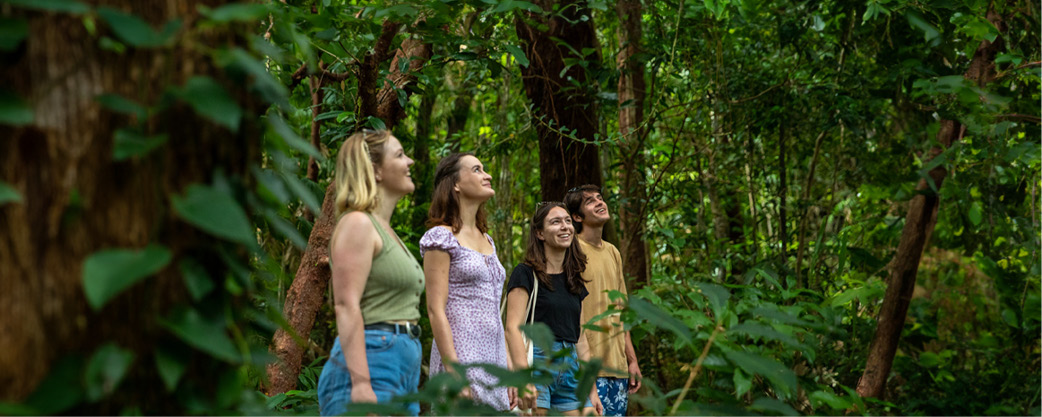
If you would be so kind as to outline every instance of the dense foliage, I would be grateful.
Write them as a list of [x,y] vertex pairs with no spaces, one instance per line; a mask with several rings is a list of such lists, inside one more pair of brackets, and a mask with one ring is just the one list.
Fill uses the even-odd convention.
[[[624,318],[632,333],[646,381],[629,410],[647,414],[761,414],[1036,415],[1042,412],[1039,188],[1042,180],[1038,102],[1042,99],[1038,9],[1030,2],[870,0],[866,2],[779,0],[667,1],[644,2],[642,53],[648,88],[645,108],[646,214],[650,279],[633,283]],[[433,53],[409,86],[395,94],[407,116],[391,129],[410,153],[431,155],[412,168],[418,191],[400,202],[392,224],[413,252],[424,230],[434,163],[454,150],[474,151],[493,175],[497,195],[489,204],[491,228],[501,260],[509,271],[521,258],[525,223],[539,198],[537,118],[526,97],[519,68],[540,57],[524,56],[514,27],[528,13],[559,13],[522,1],[392,1],[293,0],[235,4],[200,11],[205,20],[185,31],[239,24],[251,47],[213,50],[211,58],[269,106],[261,115],[246,114],[213,79],[197,80],[178,91],[197,111],[234,130],[242,117],[264,121],[263,150],[247,178],[195,186],[172,197],[172,205],[189,223],[224,240],[215,250],[232,268],[228,277],[203,277],[189,260],[181,263],[193,301],[166,324],[178,339],[221,360],[230,369],[218,393],[201,393],[179,379],[185,365],[169,354],[155,366],[189,413],[317,413],[315,382],[336,334],[331,304],[323,308],[310,335],[297,390],[264,399],[266,349],[276,328],[286,323],[280,312],[333,174],[333,158],[342,141],[358,128],[386,128],[382,120],[359,108],[360,80],[352,74],[374,46],[386,20],[403,23],[391,47],[413,38],[431,45]],[[937,192],[941,199],[884,399],[861,398],[854,390],[863,368],[908,205],[918,181],[940,165],[949,175]],[[566,62],[586,69],[592,82],[567,88],[597,98],[598,138],[610,207],[630,198],[618,184],[619,148],[618,103],[618,18],[612,2],[583,1],[595,25],[601,49],[576,51]],[[60,412],[68,408],[41,408],[62,389],[86,392],[66,407],[114,393],[132,359],[115,345],[100,349],[86,368],[87,382],[66,376],[64,385],[46,385],[26,404],[2,410]],[[132,40],[146,37],[163,46],[167,33],[138,25],[134,16],[53,0],[50,13],[78,13],[87,25],[107,25],[97,40],[105,48],[155,47]],[[418,397],[437,414],[491,413],[456,397],[463,385],[445,375],[426,382]],[[104,252],[87,259],[85,269],[125,268],[135,271],[127,286],[169,263],[163,248],[149,248],[135,261]],[[979,44],[1002,38],[1005,50],[994,60],[998,75],[983,89],[962,77]],[[118,158],[163,151],[163,140],[116,137]],[[967,128],[959,141],[930,160],[941,120],[956,120]],[[87,298],[101,304],[123,288],[93,287],[84,273]],[[1,95],[5,123],[11,123],[20,100]],[[0,181],[0,205],[16,202],[19,195]],[[1009,25],[1004,34],[985,18],[991,8]],[[307,139],[313,123],[321,123],[317,149]],[[126,412],[169,412],[126,403]],[[237,263],[232,250],[248,250],[249,265]],[[522,386],[527,376],[503,374],[506,382]],[[376,84],[383,85],[391,70],[384,62]],[[426,353],[431,345],[429,325],[423,322]],[[321,102],[313,103],[313,85],[322,89]],[[317,162],[317,172],[308,178],[309,157]],[[39,7],[11,0],[3,7]]]

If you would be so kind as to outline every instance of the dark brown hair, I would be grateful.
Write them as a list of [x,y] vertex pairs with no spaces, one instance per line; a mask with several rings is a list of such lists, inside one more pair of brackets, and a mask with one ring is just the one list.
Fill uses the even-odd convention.
[[[530,222],[529,234],[525,252],[524,263],[532,267],[542,285],[553,291],[553,287],[546,272],[546,259],[544,241],[538,238],[537,233],[543,230],[543,223],[552,208],[557,207],[567,210],[563,203],[557,202],[552,202],[539,205]],[[589,282],[581,277],[581,273],[586,269],[587,258],[581,249],[577,241],[577,237],[573,235],[572,242],[566,250],[563,265],[569,292],[576,294],[580,293],[584,283]]]
[[[570,214],[579,216],[580,220],[586,217],[582,214],[581,209],[586,192],[601,193],[601,188],[598,186],[590,184],[579,186],[571,189],[565,194],[564,201],[565,208]],[[573,226],[577,234],[582,232],[583,224],[582,222],[573,222]]]
[[[465,156],[474,156],[473,153],[467,152],[449,154],[437,164],[432,199],[429,211],[429,218],[427,222],[428,227],[446,225],[451,227],[454,234],[459,232],[462,226],[462,220],[460,216],[460,204],[459,199],[453,188],[459,180],[460,161]],[[488,229],[484,204],[478,207],[475,224],[481,233],[487,233]]]

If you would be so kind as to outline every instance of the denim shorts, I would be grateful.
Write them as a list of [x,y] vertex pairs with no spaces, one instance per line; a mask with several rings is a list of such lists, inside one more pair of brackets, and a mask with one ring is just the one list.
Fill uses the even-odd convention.
[[[571,349],[569,355],[554,360],[554,365],[562,364],[566,365],[551,371],[552,383],[536,385],[538,392],[536,404],[537,408],[551,409],[557,412],[564,412],[592,406],[589,400],[589,392],[578,395],[576,391],[578,387],[578,382],[576,375],[579,369],[579,364],[575,344],[556,340],[552,348],[554,352],[566,349]],[[545,361],[547,357],[546,353],[538,347],[533,348],[533,362]],[[540,375],[542,371],[536,371],[536,375]],[[582,403],[579,398],[585,399]]]
[[[415,393],[419,384],[422,349],[419,340],[408,335],[379,330],[365,330],[365,344],[370,376],[371,385],[379,403],[391,403],[394,396]],[[351,377],[345,363],[339,336],[337,338],[319,378],[317,390],[321,416],[340,415],[348,412],[351,399]],[[402,404],[414,415],[419,415],[419,403]]]

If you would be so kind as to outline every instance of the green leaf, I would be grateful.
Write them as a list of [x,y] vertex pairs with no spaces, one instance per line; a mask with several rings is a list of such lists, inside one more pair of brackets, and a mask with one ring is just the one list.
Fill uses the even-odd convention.
[[527,68],[530,63],[524,52],[517,46],[510,44],[503,46],[515,59],[520,65]]
[[16,95],[4,89],[0,89],[0,124],[4,124],[14,126],[20,126],[32,123],[34,119],[34,111],[26,102]]
[[797,416],[801,414],[787,404],[774,398],[766,397],[758,397],[749,408],[758,411],[765,411],[787,416]]
[[379,19],[389,16],[395,16],[409,18],[411,19],[416,17],[419,12],[416,8],[409,5],[396,5],[390,7],[379,9],[374,13],[374,18]]
[[532,3],[524,1],[505,0],[498,3],[496,7],[492,9],[491,13],[504,13],[519,9],[526,10],[533,13],[541,13],[544,11],[540,7]]
[[929,42],[940,36],[940,32],[932,25],[928,22],[919,14],[911,10],[905,11],[905,16],[909,23],[913,26],[924,32],[925,40]]
[[263,19],[271,10],[266,4],[246,3],[235,3],[224,5],[214,9],[203,6],[199,7],[200,12],[209,19],[217,23],[223,23],[235,21],[254,21]]
[[828,405],[831,409],[838,410],[846,410],[852,406],[851,402],[832,393],[824,391],[816,391],[807,396],[811,401],[813,406],[817,408],[824,404]]
[[280,137],[291,147],[312,157],[319,161],[323,161],[325,159],[319,151],[310,143],[304,140],[291,129],[279,115],[273,115],[268,118],[268,124],[275,132]]
[[941,358],[936,354],[932,352],[927,351],[920,353],[918,360],[921,366],[929,368],[933,368],[939,366],[942,362]]
[[160,377],[162,379],[167,392],[173,392],[176,388],[180,379],[184,374],[186,368],[187,358],[184,358],[169,348],[160,345],[155,352],[155,364]]
[[26,20],[22,19],[13,19],[4,17],[0,17],[0,50],[5,51],[12,51],[16,49],[28,35],[28,24]]
[[736,398],[745,395],[751,389],[752,383],[752,379],[747,376],[739,369],[735,369],[733,376],[733,381],[736,389],[735,394]]
[[968,212],[968,216],[973,225],[979,225],[982,220],[982,205],[978,202],[973,202]]
[[170,261],[172,257],[171,252],[163,246],[156,244],[151,244],[142,250],[124,249],[109,249],[96,252],[87,257],[84,263],[82,276],[85,295],[92,308],[97,311],[112,298],[135,283],[162,270]]
[[658,307],[638,297],[630,296],[628,302],[627,309],[631,310],[637,314],[640,318],[647,320],[649,324],[669,331],[675,334],[688,344],[692,343],[692,336],[690,330],[684,323]]
[[120,347],[114,343],[110,342],[101,346],[90,359],[85,374],[85,378],[88,400],[94,402],[113,393],[119,385],[134,359],[134,353]]
[[751,375],[754,374],[761,375],[770,381],[775,388],[787,398],[795,393],[798,385],[795,373],[790,369],[775,360],[751,353],[739,351],[726,351],[725,354],[729,362]]
[[193,300],[198,302],[215,288],[215,285],[204,267],[197,261],[192,258],[185,258],[179,264],[184,282]]
[[173,205],[179,216],[196,227],[217,236],[252,247],[256,246],[256,239],[252,228],[244,211],[236,200],[229,194],[201,184],[194,184],[188,187],[184,197],[175,195],[171,197]]
[[97,11],[98,15],[111,27],[116,37],[126,44],[138,47],[147,48],[163,46],[172,40],[174,34],[180,27],[180,20],[172,20],[166,24],[162,33],[157,32],[145,21],[134,15],[125,13],[119,10],[107,7],[100,7]]
[[206,319],[196,310],[189,308],[183,308],[174,311],[168,319],[159,319],[163,325],[188,344],[219,359],[234,363],[238,363],[241,359],[226,331],[222,319]]
[[113,160],[120,161],[130,158],[145,155],[167,142],[168,138],[165,134],[153,136],[144,136],[135,129],[121,128],[114,132]]
[[248,52],[240,48],[217,52],[216,61],[222,66],[229,70],[235,70],[243,72],[250,76],[255,86],[259,91],[264,99],[286,111],[293,109],[288,100],[288,91],[286,87],[272,77],[264,63],[259,60]]
[[1001,313],[1001,316],[1004,322],[1010,326],[1016,328],[1020,327],[1015,311],[1010,308],[1004,308]]
[[290,174],[286,174],[281,176],[288,188],[296,195],[311,209],[313,213],[317,213],[321,211],[321,203],[318,198],[302,180],[294,175]]
[[219,83],[207,76],[196,76],[189,79],[179,91],[179,96],[191,105],[194,110],[201,116],[208,118],[218,124],[226,127],[233,133],[238,131],[243,112],[238,104]]
[[137,117],[139,122],[144,121],[147,115],[147,109],[140,104],[117,94],[103,94],[96,97],[96,100],[104,107],[117,112],[131,115]]
[[0,180],[0,207],[8,203],[20,203],[22,199],[21,195],[12,187],[8,184]]
[[703,282],[694,283],[699,290],[709,301],[714,314],[714,320],[719,323],[723,318],[723,316],[726,311],[728,300],[731,294],[727,289],[719,285]]
[[86,5],[80,2],[72,0],[6,0],[5,3],[21,7],[61,13],[78,14],[89,12],[90,8]]
[[540,322],[536,322],[532,324],[526,324],[519,326],[522,331],[534,344],[537,347],[548,353],[548,359],[554,342],[554,337],[553,333],[548,326]]
[[85,365],[82,357],[74,353],[62,357],[54,364],[46,377],[25,402],[25,405],[34,408],[40,415],[55,415],[63,413],[80,403],[83,399],[83,370]]
[[281,235],[290,240],[299,250],[304,250],[307,244],[307,240],[297,229],[294,225],[271,210],[266,210],[264,215],[269,225]]

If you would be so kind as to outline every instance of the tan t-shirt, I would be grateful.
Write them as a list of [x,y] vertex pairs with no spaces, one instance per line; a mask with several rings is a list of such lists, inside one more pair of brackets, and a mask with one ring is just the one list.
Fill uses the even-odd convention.
[[[600,249],[579,238],[580,247],[587,257],[587,265],[582,277],[590,282],[585,284],[590,294],[583,300],[582,311],[582,323],[586,324],[593,318],[605,312],[612,301],[607,291],[615,290],[627,294],[622,267],[621,256],[617,248],[609,242],[603,241]],[[583,329],[589,345],[591,358],[601,358],[604,367],[599,374],[600,377],[609,377],[628,378],[627,361],[625,355],[625,333],[619,314],[615,313],[592,324],[601,328],[604,332]]]

